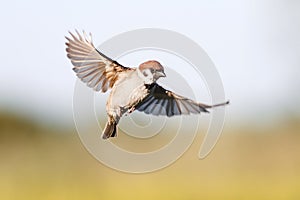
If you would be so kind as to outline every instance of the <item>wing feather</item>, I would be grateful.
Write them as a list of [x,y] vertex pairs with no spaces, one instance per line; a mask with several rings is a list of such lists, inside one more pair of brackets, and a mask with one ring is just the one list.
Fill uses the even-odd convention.
[[160,115],[165,115],[169,117],[177,115],[197,114],[203,112],[208,112],[207,108],[212,108],[217,106],[221,106],[229,104],[229,101],[220,104],[212,105],[208,105],[201,103],[196,102],[187,98],[183,97],[165,89],[156,83],[152,83],[151,85],[145,85],[148,90],[148,95],[138,103],[135,107],[138,110],[147,114]]
[[66,37],[67,41],[66,43],[67,47],[66,49],[67,55],[74,67],[73,70],[76,74],[78,78],[96,91],[106,92],[108,89],[113,87],[115,83],[118,79],[120,74],[126,71],[135,69],[122,66],[122,65],[108,57],[96,49],[93,44],[91,34],[87,35],[84,31],[82,36],[76,29],[76,35],[70,32],[71,37]]

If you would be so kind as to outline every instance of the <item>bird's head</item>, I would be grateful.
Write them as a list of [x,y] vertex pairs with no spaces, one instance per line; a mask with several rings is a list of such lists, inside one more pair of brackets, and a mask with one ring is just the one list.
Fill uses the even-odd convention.
[[156,81],[161,77],[166,77],[163,66],[157,61],[153,60],[152,60],[145,62],[141,64],[140,64],[138,68],[146,82],[147,83],[152,83]]

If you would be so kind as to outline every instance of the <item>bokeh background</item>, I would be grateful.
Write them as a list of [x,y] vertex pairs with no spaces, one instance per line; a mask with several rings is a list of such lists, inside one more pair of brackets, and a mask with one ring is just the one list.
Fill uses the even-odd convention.
[[[30,1],[3,1],[0,10],[1,33],[0,42],[1,67],[0,80],[0,199],[201,199],[300,199],[300,91],[300,1],[293,0],[257,1],[148,1],[57,1],[45,2],[28,0]],[[117,34],[139,28],[162,28],[176,31],[187,36],[199,44],[207,53],[215,64],[222,78],[227,98],[231,100],[231,105],[227,108],[226,121],[222,135],[213,151],[206,159],[199,160],[197,155],[205,133],[200,129],[197,137],[191,147],[181,158],[168,168],[152,173],[136,175],[119,172],[106,167],[93,158],[85,149],[78,138],[73,121],[72,110],[72,100],[75,78],[65,54],[65,37],[67,30],[84,29],[93,33],[95,44],[99,44]],[[123,63],[132,67],[140,63],[132,56]]]

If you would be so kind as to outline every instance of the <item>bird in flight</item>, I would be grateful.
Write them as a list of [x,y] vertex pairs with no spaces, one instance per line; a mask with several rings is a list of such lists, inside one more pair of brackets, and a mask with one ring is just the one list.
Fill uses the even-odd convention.
[[143,112],[147,114],[160,115],[169,116],[195,114],[203,112],[208,112],[208,109],[219,106],[229,105],[229,101],[223,103],[212,105],[203,104],[176,94],[171,91],[165,89],[156,82],[160,77],[166,77],[163,66],[158,61],[152,60],[147,61],[141,64],[136,68],[126,67],[105,55],[95,48],[93,43],[91,34],[87,35],[84,31],[81,35],[76,29],[76,34],[69,32],[70,36],[65,38],[67,39],[66,46],[67,56],[73,65],[73,69],[79,79],[85,83],[88,87],[93,88],[96,92],[100,91],[104,93],[109,89],[112,89],[106,104],[106,111],[108,116],[108,120],[102,134],[102,138],[106,139],[117,136],[117,125],[121,117],[127,113],[131,113],[136,110]]

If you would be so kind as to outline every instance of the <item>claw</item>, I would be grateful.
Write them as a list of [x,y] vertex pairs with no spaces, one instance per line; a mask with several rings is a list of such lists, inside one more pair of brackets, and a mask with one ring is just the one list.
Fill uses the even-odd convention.
[[128,111],[129,114],[133,112],[135,109],[135,107],[131,107]]

